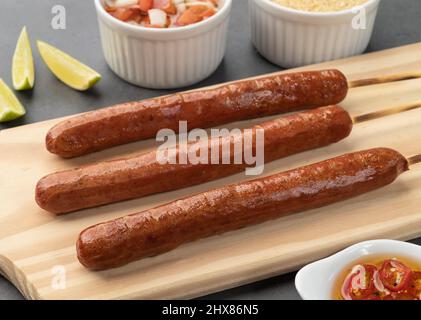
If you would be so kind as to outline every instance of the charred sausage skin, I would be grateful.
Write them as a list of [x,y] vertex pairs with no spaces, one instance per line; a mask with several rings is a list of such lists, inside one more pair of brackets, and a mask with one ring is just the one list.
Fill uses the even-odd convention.
[[[208,150],[208,164],[159,164],[155,151],[129,158],[99,163],[83,167],[51,174],[41,179],[38,183],[36,189],[36,200],[40,207],[55,214],[62,214],[78,210],[177,189],[207,182],[240,172],[246,168],[247,164],[234,164],[234,140],[230,138],[231,152],[230,164],[222,164],[222,152],[219,153],[219,165],[210,165],[210,146]],[[298,113],[265,122],[252,128],[254,135],[257,129],[264,129],[264,148],[265,162],[270,162],[294,154],[308,150],[325,146],[339,141],[347,137],[352,129],[352,120],[347,112],[339,106],[329,106]],[[207,146],[218,145],[221,151],[222,139],[211,139]],[[254,145],[253,154],[257,154]]]
[[339,70],[325,70],[323,71],[300,72],[271,76],[253,80],[247,80],[221,86],[216,88],[175,94],[164,97],[123,104],[86,113],[66,120],[56,125],[46,135],[46,147],[50,152],[65,158],[71,158],[123,144],[154,137],[160,129],[168,128],[177,131],[180,121],[187,121],[190,130],[196,128],[206,128],[235,121],[243,120],[310,108],[330,105],[340,103],[348,93],[348,84],[344,75]]
[[392,149],[378,148],[348,154],[260,179],[228,186],[191,196],[151,209],[90,227],[81,233],[77,242],[77,252],[79,261],[87,268],[97,270],[118,267],[139,259],[164,253],[185,243],[278,218],[282,216],[324,206],[363,194],[390,184],[402,173],[408,169],[408,162],[404,156]]

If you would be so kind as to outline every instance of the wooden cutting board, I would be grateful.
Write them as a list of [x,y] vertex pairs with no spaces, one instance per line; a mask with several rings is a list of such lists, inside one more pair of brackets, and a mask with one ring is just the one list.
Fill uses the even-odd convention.
[[[34,200],[34,188],[38,179],[51,172],[101,160],[124,156],[149,149],[157,144],[152,140],[128,145],[74,160],[61,160],[44,149],[44,138],[47,130],[60,119],[0,131],[0,189],[1,199],[0,222],[0,271],[15,284],[28,299],[147,299],[192,298],[295,270],[306,263],[322,258],[358,241],[379,238],[401,239],[405,240],[421,236],[421,165],[415,166],[391,186],[339,204],[286,217],[257,226],[187,244],[169,253],[137,262],[121,268],[100,272],[90,272],[77,263],[75,242],[80,231],[90,225],[161,204],[183,196],[247,179],[241,174],[195,187],[80,212],[57,218],[38,208]],[[356,125],[352,135],[347,140],[323,149],[307,152],[266,165],[266,175],[352,151],[374,147],[392,147],[409,156],[421,152],[421,109],[411,111]],[[421,43],[309,67],[305,69],[339,68],[351,79],[355,79],[404,71],[421,70]],[[421,79],[352,89],[342,104],[353,116],[421,99]],[[247,126],[263,121],[259,119],[230,125],[229,127]],[[65,281],[65,289],[55,285],[59,275]]]

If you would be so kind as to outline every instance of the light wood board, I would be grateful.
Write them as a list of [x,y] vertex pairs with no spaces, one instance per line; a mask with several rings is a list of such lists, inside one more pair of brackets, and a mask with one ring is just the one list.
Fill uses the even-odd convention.
[[[331,254],[358,241],[377,238],[408,239],[421,236],[421,165],[414,166],[393,185],[342,203],[282,218],[271,222],[188,244],[161,256],[140,261],[118,269],[100,272],[89,272],[78,263],[75,250],[75,242],[80,231],[93,224],[167,202],[177,198],[234,182],[245,180],[245,176],[241,174],[199,186],[81,212],[57,218],[38,208],[34,200],[34,188],[38,179],[51,172],[91,162],[123,156],[152,148],[157,142],[147,141],[128,145],[74,160],[61,160],[44,149],[44,138],[47,130],[60,120],[54,120],[0,131],[0,195],[0,271],[15,284],[28,299],[147,299],[192,298],[295,270],[307,263]],[[332,146],[283,159],[266,166],[266,175],[352,151],[373,147],[393,147],[408,156],[421,152],[421,109],[408,112],[356,125],[352,135],[347,140]],[[307,67],[313,69],[332,67],[339,68],[351,79],[355,79],[404,71],[421,70],[421,43],[329,63]],[[421,79],[355,89],[351,90],[348,97],[342,104],[353,116],[421,99]],[[55,265],[65,267],[66,289],[58,289],[53,286]],[[229,127],[246,126],[263,121],[259,119],[230,125]]]

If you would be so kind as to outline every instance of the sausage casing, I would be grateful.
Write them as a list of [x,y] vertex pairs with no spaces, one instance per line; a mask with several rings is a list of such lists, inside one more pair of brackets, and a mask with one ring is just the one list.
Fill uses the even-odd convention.
[[[208,142],[208,164],[193,164],[189,161],[185,164],[160,164],[157,160],[157,155],[155,151],[129,158],[99,163],[83,167],[50,174],[39,181],[36,188],[36,200],[40,207],[55,214],[61,214],[83,209],[172,190],[203,183],[240,172],[246,168],[248,164],[234,164],[234,138],[227,141],[231,145],[230,164],[222,164],[222,152],[219,152],[219,164],[211,164],[211,151],[210,146],[218,145],[220,150],[223,140],[213,138]],[[347,137],[352,129],[352,120],[347,112],[339,106],[329,106],[297,113],[265,122],[253,128],[254,138],[257,129],[264,129],[264,161],[268,162],[311,149],[322,147],[339,141]],[[253,154],[257,153],[253,144]],[[241,138],[244,142],[244,132]]]
[[53,127],[46,136],[46,146],[49,151],[62,157],[70,158],[105,149],[114,146],[154,137],[160,129],[168,128],[177,131],[179,126],[179,121],[187,121],[190,130],[196,128],[206,128],[235,121],[243,120],[310,108],[330,105],[340,103],[345,97],[348,90],[348,84],[344,75],[339,70],[326,70],[322,71],[301,72],[265,77],[260,79],[241,81],[211,89],[175,94],[164,97],[123,104],[86,113],[66,120]]
[[153,256],[169,251],[184,243],[238,229],[290,214],[320,207],[360,195],[390,184],[402,173],[408,169],[408,162],[404,156],[392,149],[378,148],[348,154],[267,177],[224,187],[181,199],[158,207],[90,227],[81,233],[77,242],[77,251],[79,260],[85,267],[96,270],[117,267],[142,258]]

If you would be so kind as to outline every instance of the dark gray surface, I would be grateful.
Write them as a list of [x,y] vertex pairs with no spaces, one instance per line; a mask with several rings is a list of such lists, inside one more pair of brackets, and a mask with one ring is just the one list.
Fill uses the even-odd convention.
[[[23,118],[7,124],[0,124],[0,129],[8,128],[86,111],[120,102],[156,96],[169,92],[137,88],[122,81],[111,72],[106,65],[101,52],[93,1],[67,0],[1,0],[0,19],[0,77],[10,84],[10,74],[11,60],[18,34],[25,24],[28,28],[32,42],[38,39],[46,41],[68,52],[94,68],[103,75],[103,80],[92,90],[86,93],[75,92],[56,80],[40,60],[37,50],[33,47],[37,70],[35,89],[31,92],[17,94],[27,109],[27,115]],[[234,5],[226,56],[222,64],[212,76],[194,87],[209,85],[275,71],[280,69],[269,63],[256,53],[251,44],[246,4],[247,0],[234,0]],[[421,2],[417,0],[382,0],[381,6],[373,37],[368,50],[375,51],[421,41]],[[212,299],[300,299],[293,284],[294,274],[289,274],[205,297]],[[64,5],[67,11],[67,30],[53,30],[50,25],[51,21],[51,7],[60,4]],[[0,299],[22,299],[21,294],[0,275]],[[421,238],[415,242],[421,245]]]

